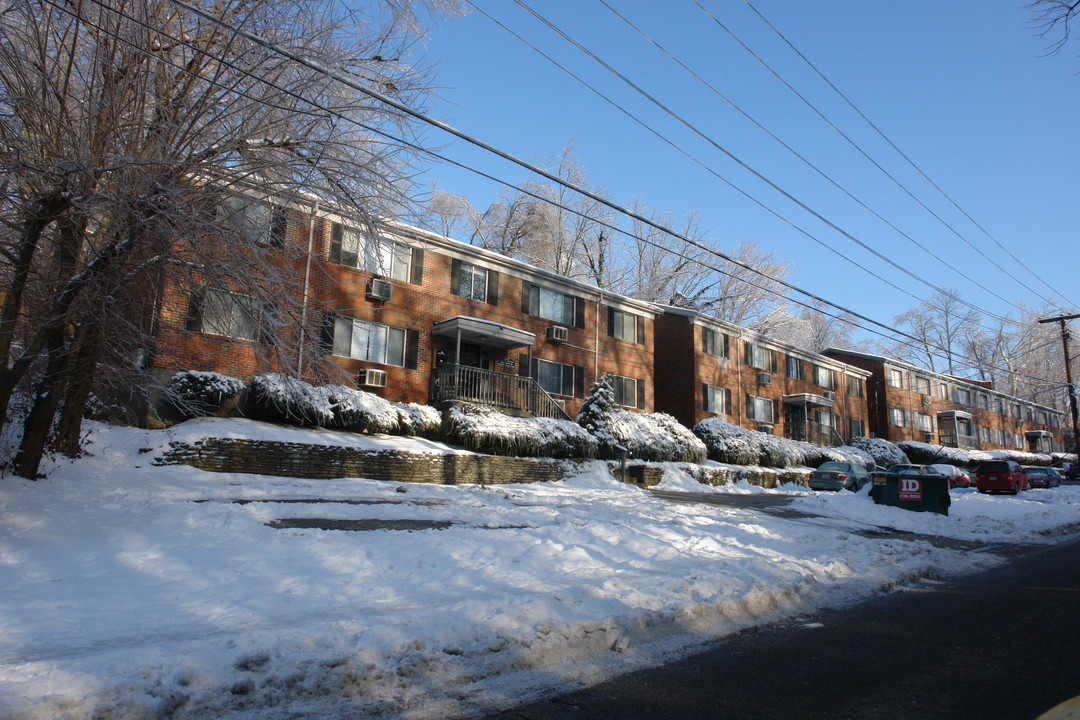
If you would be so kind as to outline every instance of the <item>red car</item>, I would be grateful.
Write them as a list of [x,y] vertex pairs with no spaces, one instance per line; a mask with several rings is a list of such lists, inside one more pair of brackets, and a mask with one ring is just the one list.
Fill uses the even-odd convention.
[[929,466],[949,478],[949,485],[950,489],[957,488],[966,488],[971,486],[971,480],[969,475],[965,473],[954,465],[948,464],[933,464]]
[[1028,477],[1030,487],[1048,488],[1061,486],[1061,476],[1056,468],[1048,467],[1031,467],[1025,466],[1024,469]]
[[975,468],[974,475],[976,487],[980,493],[1001,492],[1016,494],[1022,490],[1028,490],[1028,476],[1017,462],[1010,460],[995,460],[981,463]]

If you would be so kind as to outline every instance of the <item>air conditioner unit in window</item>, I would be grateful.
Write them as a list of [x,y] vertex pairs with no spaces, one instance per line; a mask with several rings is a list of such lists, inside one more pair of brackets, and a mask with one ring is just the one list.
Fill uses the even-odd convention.
[[358,379],[357,383],[358,387],[385,387],[387,384],[387,372],[382,370],[374,369],[361,369],[358,373]]
[[393,284],[388,280],[376,278],[372,278],[367,284],[366,293],[367,298],[385,301],[391,299],[393,292]]
[[772,378],[771,373],[767,372],[759,372],[757,376],[757,383],[763,385],[767,384],[771,384]]
[[922,398],[922,404],[925,405],[930,405],[932,404],[932,400],[931,396],[927,395],[923,395]]
[[924,433],[924,443],[932,444],[934,440],[934,434],[929,432]]
[[836,395],[836,391],[825,391],[824,396],[827,400],[831,401],[835,401]]
[[566,410],[566,400],[561,398],[551,398],[557,406],[564,411]]
[[546,334],[547,339],[553,342],[566,342],[568,339],[568,330],[566,327],[558,326],[548,326]]
[[758,423],[758,431],[767,434],[772,435],[774,432],[774,425],[770,424],[762,423]]

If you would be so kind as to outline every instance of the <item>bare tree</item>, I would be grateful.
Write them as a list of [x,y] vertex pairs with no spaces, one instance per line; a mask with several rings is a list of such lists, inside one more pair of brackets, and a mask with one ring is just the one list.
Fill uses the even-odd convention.
[[983,318],[981,314],[959,300],[959,290],[946,289],[937,292],[914,308],[894,317],[894,323],[916,338],[915,342],[900,343],[893,351],[897,356],[928,368],[932,371],[955,375],[961,370],[969,366],[965,354],[970,337],[977,329]]
[[[0,420],[5,421],[17,389],[32,398],[14,469],[33,478],[59,407],[68,450],[102,360],[136,365],[114,351],[148,346],[147,328],[125,321],[132,308],[152,304],[160,296],[162,277],[187,288],[210,286],[244,294],[252,321],[271,334],[302,314],[280,301],[297,274],[272,238],[255,238],[243,223],[221,223],[220,209],[237,199],[290,204],[308,190],[372,219],[393,214],[411,202],[409,156],[371,131],[380,128],[414,134],[410,119],[335,81],[330,75],[289,62],[267,45],[247,39],[236,27],[315,58],[333,74],[351,74],[414,106],[423,105],[428,77],[398,60],[416,18],[408,4],[373,5],[364,17],[325,0],[194,0],[202,15],[165,0],[120,0],[106,4],[15,0],[0,15],[0,161],[3,182],[0,269],[8,288],[0,308]],[[274,343],[272,353],[295,353],[295,343]]]
[[815,302],[812,307],[804,307],[798,316],[785,323],[780,321],[777,328],[771,332],[773,337],[811,352],[818,353],[829,347],[835,347],[859,350],[859,344],[854,338],[854,333],[860,327],[858,319],[848,313],[835,311],[821,303]]
[[1080,13],[1080,3],[1075,0],[1035,0],[1027,6],[1032,13],[1031,25],[1041,37],[1057,37],[1048,48],[1048,54],[1056,53],[1069,41],[1071,30],[1070,25]]

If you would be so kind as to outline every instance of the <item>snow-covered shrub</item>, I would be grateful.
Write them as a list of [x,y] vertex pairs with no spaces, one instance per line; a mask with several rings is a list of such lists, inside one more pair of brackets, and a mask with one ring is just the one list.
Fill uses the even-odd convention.
[[314,386],[300,380],[276,373],[270,373],[253,378],[249,386],[250,398],[257,412],[268,420],[298,424],[328,427],[332,426],[335,416],[328,388]]
[[594,384],[589,394],[585,399],[577,418],[577,423],[593,436],[597,440],[599,457],[613,459],[617,454],[616,447],[620,443],[611,432],[611,422],[615,410],[614,393],[610,383],[610,376],[605,374],[601,379]]
[[401,433],[409,435],[416,435],[426,437],[437,437],[441,432],[442,414],[431,406],[414,403],[393,403],[398,408],[401,421]]
[[826,462],[844,462],[857,464],[868,470],[873,470],[877,461],[872,455],[862,448],[848,445],[850,446],[820,447],[813,448],[812,459],[806,465],[810,467],[817,467]]
[[584,428],[568,420],[536,417],[524,418],[513,417],[485,407],[462,403],[451,407],[443,415],[443,432],[447,440],[475,451],[490,454],[523,457],[583,458],[596,457],[597,441]]
[[913,441],[902,441],[897,444],[907,458],[903,461],[918,464],[928,464],[939,463],[950,464],[962,467],[967,467],[988,457],[978,451],[971,451],[959,448],[953,448]]
[[860,437],[852,440],[850,446],[869,454],[877,465],[886,468],[899,464],[904,464],[908,462],[908,457],[897,445],[880,438],[868,438]]
[[229,401],[234,399],[243,390],[244,382],[239,379],[214,372],[190,371],[175,372],[166,387],[167,399],[182,417],[196,417],[212,415],[218,411]]
[[401,433],[402,413],[394,404],[372,393],[339,385],[326,387],[333,414],[332,427],[353,432],[394,434]]
[[759,465],[761,459],[760,442],[755,436],[764,435],[724,421],[715,417],[704,419],[693,427],[693,431],[705,444],[710,459],[729,464],[749,466]]
[[608,426],[611,434],[618,444],[626,448],[627,457],[649,461],[702,462],[706,456],[706,446],[692,432],[680,424],[673,416],[663,413],[644,414],[615,407],[612,411]]
[[704,441],[711,459],[730,464],[780,468],[793,467],[816,467],[825,462],[830,461],[857,463],[869,469],[874,466],[875,458],[862,447],[843,446],[837,447],[818,447],[805,442],[794,440],[747,429],[714,417],[699,422],[693,429],[694,433]]
[[987,451],[982,454],[987,455],[992,455],[996,457],[1014,460],[1022,465],[1041,466],[1049,466],[1053,461],[1053,457],[1046,454],[1028,452],[1010,449],[1001,450]]

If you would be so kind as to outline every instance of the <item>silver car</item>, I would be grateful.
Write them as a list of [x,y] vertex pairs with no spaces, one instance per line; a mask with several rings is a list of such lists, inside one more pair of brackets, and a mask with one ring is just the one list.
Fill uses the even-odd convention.
[[809,488],[816,490],[833,490],[837,491],[845,489],[856,491],[865,485],[870,479],[868,472],[860,465],[852,463],[830,461],[822,464],[809,474]]

